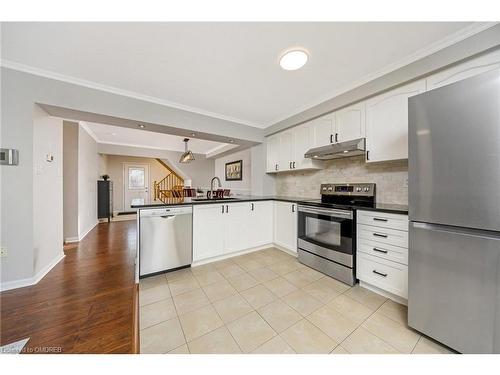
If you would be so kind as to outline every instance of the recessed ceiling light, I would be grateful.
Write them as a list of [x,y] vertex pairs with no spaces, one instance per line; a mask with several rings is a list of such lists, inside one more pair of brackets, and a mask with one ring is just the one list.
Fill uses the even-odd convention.
[[191,133],[191,136],[194,137],[197,135],[195,133]]
[[138,127],[142,129],[146,128],[145,127],[145,125],[143,124],[139,124]]
[[307,63],[309,55],[305,50],[299,49],[294,49],[285,52],[280,58],[279,63],[281,67],[285,70],[291,71],[299,69]]

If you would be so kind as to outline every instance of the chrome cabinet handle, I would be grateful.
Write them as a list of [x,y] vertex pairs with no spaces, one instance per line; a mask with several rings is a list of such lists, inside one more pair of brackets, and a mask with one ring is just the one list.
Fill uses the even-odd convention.
[[288,168],[292,169],[292,162],[290,162],[290,167]]
[[387,277],[389,275],[386,273],[382,273],[376,270],[371,271],[375,274],[376,274],[383,277]]
[[374,251],[386,254],[389,252],[386,250],[379,249],[375,247],[374,246],[373,251]]
[[291,207],[292,212],[295,212],[295,206],[293,203]]
[[373,233],[373,236],[385,238],[389,237],[388,236],[388,235],[377,233]]
[[251,203],[251,210],[254,211],[254,203]]
[[224,205],[222,205],[222,214],[224,214]]
[[296,162],[294,160],[293,165],[293,169],[297,168],[295,166]]
[[333,143],[333,134],[331,134],[330,137],[330,143]]
[[338,133],[335,133],[335,141],[337,144],[338,140]]
[[386,219],[374,217],[373,220],[376,221],[384,222],[388,222],[388,219]]
[[228,205],[226,205],[226,213],[228,213]]

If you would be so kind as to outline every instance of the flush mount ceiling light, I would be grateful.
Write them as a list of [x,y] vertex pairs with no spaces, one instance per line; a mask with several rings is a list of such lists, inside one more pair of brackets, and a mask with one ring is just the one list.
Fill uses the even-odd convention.
[[301,49],[293,49],[287,51],[281,55],[279,62],[280,66],[285,70],[291,71],[300,69],[302,67],[307,63],[309,56],[305,50]]
[[143,124],[139,124],[138,127],[142,129],[146,128],[145,127],[145,125]]
[[195,158],[193,154],[189,149],[188,151],[188,143],[189,139],[187,138],[186,138],[182,141],[185,142],[185,151],[181,156],[179,162],[182,163],[190,163],[190,162],[195,160]]

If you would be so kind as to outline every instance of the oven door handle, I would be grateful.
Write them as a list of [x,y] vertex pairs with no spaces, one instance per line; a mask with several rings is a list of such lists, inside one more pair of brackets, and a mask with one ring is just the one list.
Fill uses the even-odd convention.
[[352,219],[352,212],[350,211],[338,210],[331,210],[312,208],[307,207],[299,205],[298,209],[299,213],[302,212],[315,214],[326,215],[324,216]]

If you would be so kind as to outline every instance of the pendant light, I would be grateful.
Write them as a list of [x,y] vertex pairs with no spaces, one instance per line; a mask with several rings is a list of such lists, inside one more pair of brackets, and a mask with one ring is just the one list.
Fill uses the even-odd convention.
[[186,137],[183,141],[185,142],[185,151],[181,156],[179,162],[182,163],[188,163],[195,160],[194,154],[189,150],[188,149],[188,143],[189,139],[187,138]]

